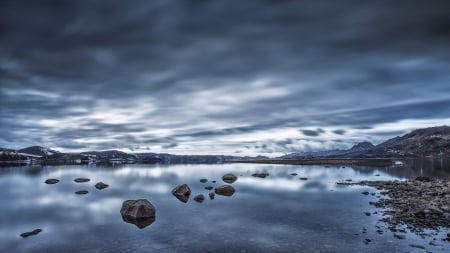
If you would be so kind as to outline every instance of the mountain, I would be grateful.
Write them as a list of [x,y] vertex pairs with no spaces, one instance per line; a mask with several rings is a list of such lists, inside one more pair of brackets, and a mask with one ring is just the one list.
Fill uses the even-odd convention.
[[42,157],[49,156],[59,153],[58,151],[52,150],[52,149],[40,146],[30,146],[32,147],[22,148],[24,149],[17,150],[17,153],[25,155],[29,155]]
[[375,146],[368,142],[362,142],[355,145],[350,149],[346,150],[338,150],[311,152],[302,152],[289,154],[281,157],[279,157],[284,159],[288,158],[292,159],[293,158],[387,158],[394,157],[398,158],[405,157],[450,157],[450,126],[440,126],[438,127],[434,127],[419,129],[413,131],[400,137],[400,136],[395,137]]

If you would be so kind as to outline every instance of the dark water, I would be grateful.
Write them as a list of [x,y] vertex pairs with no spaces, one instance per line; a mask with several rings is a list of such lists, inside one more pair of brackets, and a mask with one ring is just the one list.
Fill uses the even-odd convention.
[[[211,165],[126,165],[115,167],[58,166],[52,167],[20,167],[0,169],[1,202],[0,217],[0,252],[253,252],[426,252],[422,249],[412,248],[410,244],[422,245],[430,252],[450,252],[450,243],[441,240],[449,231],[445,229],[433,236],[423,239],[413,233],[407,233],[405,240],[395,239],[384,223],[378,222],[382,214],[367,216],[363,213],[377,211],[367,203],[377,197],[360,194],[365,190],[376,192],[372,188],[353,186],[338,186],[336,182],[346,180],[378,180],[414,178],[419,175],[450,179],[450,171],[445,163],[413,162],[409,161],[407,166],[391,168],[365,168],[281,165],[239,164]],[[143,229],[123,221],[119,212],[124,199],[148,198],[157,209],[156,222]],[[209,200],[205,186],[216,186],[224,184],[220,177],[226,173],[235,173],[239,178],[233,185],[237,192],[231,197],[218,196],[213,200]],[[172,187],[187,182],[193,192],[188,203],[182,203],[171,195]],[[40,227],[44,231],[35,236],[21,239],[20,234]],[[101,191],[94,188],[94,184],[100,180],[111,186]],[[200,193],[205,194],[206,200],[202,203],[194,202],[192,197]],[[267,172],[271,175],[264,179],[251,177],[254,172]],[[91,182],[77,184],[72,180],[78,177],[89,177]],[[61,182],[52,186],[44,183],[46,178],[58,178]],[[87,195],[74,195],[77,190],[89,190]],[[386,231],[381,235],[376,233],[377,225]],[[198,182],[203,177],[210,181],[205,184]],[[433,242],[439,246],[428,245],[434,238],[438,238]],[[363,242],[366,238],[372,240],[367,245]],[[298,180],[305,176],[309,180]],[[210,180],[218,180],[214,185]],[[296,172],[297,176],[289,175]]]

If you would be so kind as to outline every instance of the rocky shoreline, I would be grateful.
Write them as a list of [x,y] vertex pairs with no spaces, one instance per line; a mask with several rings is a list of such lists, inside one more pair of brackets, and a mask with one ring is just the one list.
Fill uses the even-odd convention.
[[[339,184],[352,185],[357,185],[373,187],[380,191],[378,197],[378,201],[369,203],[375,207],[384,209],[383,216],[380,221],[387,223],[391,232],[402,232],[401,226],[406,226],[410,231],[424,236],[424,229],[440,230],[441,228],[450,229],[450,181],[446,180],[437,180],[426,177],[419,177],[411,181],[364,181],[353,183],[346,182]],[[450,241],[450,232],[444,240]],[[367,191],[362,193],[368,195]]]

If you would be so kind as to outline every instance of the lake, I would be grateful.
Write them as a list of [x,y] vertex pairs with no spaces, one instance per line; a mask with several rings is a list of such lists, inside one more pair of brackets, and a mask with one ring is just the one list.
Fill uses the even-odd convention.
[[[450,179],[450,170],[444,161],[407,161],[406,165],[388,168],[296,165],[228,164],[187,165],[154,165],[134,164],[112,166],[37,166],[0,168],[1,201],[0,218],[0,252],[231,252],[425,252],[409,245],[422,245],[430,252],[450,252],[450,242],[441,241],[449,231],[443,228],[440,232],[428,231],[432,236],[424,238],[408,232],[404,240],[394,238],[387,225],[379,221],[383,213],[368,203],[376,200],[378,196],[362,195],[362,191],[377,192],[374,188],[359,186],[345,186],[335,184],[342,181],[410,179],[420,176],[429,176],[442,179]],[[123,221],[120,212],[123,200],[146,198],[156,207],[156,221],[143,229]],[[225,184],[220,178],[227,173],[233,173],[239,177],[232,185],[237,191],[230,197],[216,195],[215,200],[210,200],[205,186],[219,186]],[[193,192],[188,203],[182,203],[170,193],[175,186],[187,183]],[[43,229],[39,235],[23,238],[19,234],[38,228]],[[193,197],[201,193],[205,195],[205,201],[201,203],[194,202]],[[93,187],[99,181],[109,184],[108,188],[100,190]],[[86,177],[92,180],[85,183],[74,183],[74,178]],[[265,178],[251,177],[256,172],[266,172],[270,175]],[[43,183],[48,178],[60,179],[59,183],[51,185]],[[80,190],[89,190],[87,195],[78,195],[73,193]],[[200,183],[201,178],[209,179],[207,183]],[[376,232],[380,227],[382,234]]]

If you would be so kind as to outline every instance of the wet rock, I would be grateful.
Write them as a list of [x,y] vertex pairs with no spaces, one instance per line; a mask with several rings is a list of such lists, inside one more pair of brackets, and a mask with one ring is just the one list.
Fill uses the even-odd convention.
[[200,195],[196,195],[194,198],[195,201],[201,203],[205,200],[203,199],[205,199],[203,194],[198,194]]
[[425,247],[421,245],[411,244],[409,246],[414,248],[423,249],[424,251]]
[[214,181],[213,179],[212,183],[216,183],[215,179]]
[[289,175],[293,176],[297,176],[299,174],[295,173],[292,173]]
[[33,231],[27,232],[20,234],[21,237],[25,238],[27,237],[36,235],[40,233],[41,231],[42,233],[42,229],[34,229]]
[[188,185],[187,184],[183,184],[183,185],[176,186],[172,191],[172,194],[179,200],[184,203],[187,203],[189,199],[191,192],[191,191]]
[[406,236],[405,235],[397,234],[394,233],[393,235],[395,238],[405,240],[406,238]]
[[95,188],[100,189],[98,190],[104,189],[108,187],[109,187],[109,185],[102,182],[99,182],[95,184]]
[[366,238],[364,241],[365,244],[367,244],[371,242],[373,240]]
[[234,175],[234,174],[228,173],[230,174],[225,174],[222,178],[223,181],[227,183],[231,183],[229,184],[233,183],[237,180],[237,176]]
[[81,195],[88,194],[88,191],[86,190],[79,190],[81,191],[76,191],[75,194]]
[[208,180],[204,178],[200,179],[201,184],[202,183],[204,183],[208,182]]
[[87,178],[77,178],[73,180],[75,181],[73,182],[79,183],[88,182],[91,180]]
[[154,206],[146,199],[138,199],[136,200],[127,200],[123,202],[122,207],[120,211],[122,218],[125,222],[130,223],[135,225],[140,229],[144,228],[148,226],[154,222],[156,217],[156,210]]
[[420,176],[418,178],[417,176],[415,180],[417,181],[421,181],[428,182],[432,180],[428,177],[424,177]]
[[44,182],[47,184],[55,184],[59,182],[59,180],[57,179],[48,179]]
[[211,186],[210,186],[203,187],[207,190],[212,190],[214,188]]
[[215,194],[226,196],[232,196],[234,194],[235,190],[232,186],[228,185],[221,185],[223,186],[216,187],[215,190]]
[[270,175],[267,173],[255,173],[251,175],[254,177],[263,178],[264,178]]
[[302,177],[298,179],[303,180],[304,180],[304,181],[309,179],[306,177]]
[[215,193],[211,192],[209,193],[209,197],[212,201],[214,199],[215,195]]
[[367,216],[371,216],[371,214],[372,213],[368,212],[363,213]]
[[362,192],[363,195],[369,195],[369,192],[367,191]]

